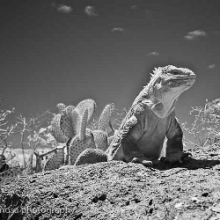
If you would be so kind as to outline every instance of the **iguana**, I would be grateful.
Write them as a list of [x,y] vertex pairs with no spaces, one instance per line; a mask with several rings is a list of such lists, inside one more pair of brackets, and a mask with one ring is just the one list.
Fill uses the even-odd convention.
[[[172,65],[169,65],[164,67],[155,68],[149,83],[147,84],[135,99],[132,105],[126,115],[106,152],[108,161],[115,160],[121,160],[127,162],[136,162],[151,166],[152,164],[157,163],[160,157],[165,138],[167,139],[165,160],[172,162],[181,162],[184,156],[182,139],[183,133],[179,123],[175,115],[175,105],[180,95],[194,84],[196,76],[191,70],[184,68],[178,68]],[[95,163],[97,159],[97,155],[101,151],[97,151],[95,156],[95,149],[90,151],[82,152],[76,160],[80,162],[80,157],[83,157],[83,162],[86,163],[85,154],[88,158],[89,163]],[[103,158],[103,153],[99,156]],[[94,161],[90,158],[94,156]]]

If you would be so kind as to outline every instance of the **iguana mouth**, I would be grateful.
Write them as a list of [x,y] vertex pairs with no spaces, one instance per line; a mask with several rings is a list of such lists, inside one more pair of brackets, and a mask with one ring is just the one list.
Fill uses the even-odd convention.
[[196,76],[189,76],[185,78],[178,78],[180,79],[176,78],[176,80],[195,80],[196,78]]
[[183,79],[177,79],[173,81],[180,82],[191,82],[195,80],[195,78],[187,78]]

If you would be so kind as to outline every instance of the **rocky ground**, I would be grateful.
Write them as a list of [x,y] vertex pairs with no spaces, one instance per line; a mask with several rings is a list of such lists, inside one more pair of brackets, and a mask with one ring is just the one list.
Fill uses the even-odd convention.
[[71,167],[64,167],[58,170],[44,173],[45,174],[36,174],[26,177],[21,177],[14,180],[7,181],[1,185],[0,192],[0,219],[63,219],[78,219],[89,220],[114,219],[139,220],[143,219],[148,220],[167,220],[192,219],[201,220],[206,219],[215,220],[220,219],[220,148],[218,145],[191,151],[192,157],[188,159],[180,166],[172,166],[162,163],[153,168],[146,168],[139,164],[116,162],[101,163],[87,166]]

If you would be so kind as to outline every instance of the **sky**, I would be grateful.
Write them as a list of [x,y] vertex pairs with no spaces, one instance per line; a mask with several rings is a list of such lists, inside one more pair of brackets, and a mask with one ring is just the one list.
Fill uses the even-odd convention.
[[202,105],[206,99],[212,100],[220,97],[220,5],[220,0],[104,0],[1,0],[0,11],[0,92],[2,109],[10,109],[14,106],[16,111],[27,117],[38,114],[48,109],[56,109],[57,103],[71,104],[75,105],[80,101],[86,98],[93,98],[97,104],[97,113],[101,111],[107,103],[114,103],[117,109],[128,108],[141,90],[148,82],[153,68],[171,64],[176,66],[189,68],[195,72],[197,76],[196,82],[192,88],[184,93],[179,99],[175,110],[180,122],[190,121],[188,113],[192,106]]

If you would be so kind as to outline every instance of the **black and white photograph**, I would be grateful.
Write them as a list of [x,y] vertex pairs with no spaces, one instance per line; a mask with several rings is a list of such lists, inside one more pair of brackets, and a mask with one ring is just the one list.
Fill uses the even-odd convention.
[[0,220],[220,220],[220,0],[0,0]]

